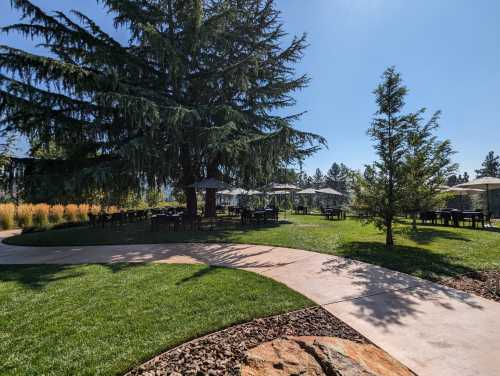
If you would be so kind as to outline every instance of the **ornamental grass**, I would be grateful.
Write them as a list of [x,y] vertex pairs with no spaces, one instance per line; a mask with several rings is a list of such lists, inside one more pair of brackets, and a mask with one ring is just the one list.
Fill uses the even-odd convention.
[[42,203],[43,204],[38,204],[34,205],[33,210],[33,224],[38,227],[42,227],[47,226],[49,222],[49,218],[50,206]]
[[78,216],[79,212],[78,205],[72,204],[68,204],[70,205],[66,205],[65,212],[65,216],[67,221],[72,222],[77,222],[78,220]]
[[78,220],[82,222],[87,222],[89,219],[88,213],[90,212],[91,206],[87,204],[80,204],[78,207]]
[[18,226],[22,228],[31,227],[33,224],[33,216],[34,206],[31,204],[22,204],[17,207],[17,220]]
[[0,204],[0,225],[2,229],[7,230],[13,228],[15,225],[15,205],[10,203],[6,203],[8,204]]
[[54,205],[50,207],[49,216],[50,222],[57,224],[63,222],[64,220],[65,209],[64,205],[57,204],[59,205]]

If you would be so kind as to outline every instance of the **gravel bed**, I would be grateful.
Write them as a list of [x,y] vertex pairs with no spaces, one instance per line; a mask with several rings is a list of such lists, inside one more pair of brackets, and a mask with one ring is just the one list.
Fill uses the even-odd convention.
[[316,307],[278,316],[255,320],[249,323],[232,327],[187,343],[164,353],[127,374],[131,376],[142,375],[142,376],[165,375],[177,376],[184,375],[240,375],[240,365],[244,358],[247,351],[263,343],[287,336],[334,336],[362,343],[368,342],[364,337],[320,307]]
[[500,302],[500,292],[498,289],[497,282],[500,277],[500,270],[496,271],[484,271],[472,272],[465,275],[458,276],[453,278],[440,281],[440,283],[452,288],[481,296],[481,297],[495,301]]

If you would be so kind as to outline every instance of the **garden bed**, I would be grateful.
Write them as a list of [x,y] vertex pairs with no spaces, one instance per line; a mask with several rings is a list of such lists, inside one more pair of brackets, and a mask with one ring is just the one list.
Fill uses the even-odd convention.
[[184,344],[159,356],[130,372],[127,376],[166,375],[239,375],[241,364],[248,350],[266,342],[287,336],[333,336],[362,343],[368,342],[364,337],[341,321],[330,314],[322,308],[316,307],[282,315],[256,320],[249,323],[233,327]]
[[440,283],[452,288],[474,294],[478,295],[484,298],[500,302],[500,291],[498,288],[497,282],[500,277],[500,270],[495,271],[483,271],[473,272],[447,279],[440,280]]

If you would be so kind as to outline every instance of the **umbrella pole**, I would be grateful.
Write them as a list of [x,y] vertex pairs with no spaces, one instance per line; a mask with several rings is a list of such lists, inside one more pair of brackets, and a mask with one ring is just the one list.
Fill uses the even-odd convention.
[[490,197],[489,190],[489,186],[487,183],[486,187],[487,201],[487,218],[489,218],[490,212]]

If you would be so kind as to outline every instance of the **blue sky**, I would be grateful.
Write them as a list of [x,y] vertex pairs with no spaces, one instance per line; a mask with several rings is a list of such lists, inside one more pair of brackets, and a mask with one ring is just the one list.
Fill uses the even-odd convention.
[[[310,173],[318,167],[325,171],[334,162],[343,162],[354,168],[361,168],[375,158],[366,130],[376,109],[372,92],[385,68],[394,64],[402,74],[410,93],[407,102],[407,111],[413,111],[421,107],[428,107],[429,114],[437,110],[443,110],[440,138],[449,138],[458,154],[454,157],[464,171],[471,173],[478,168],[489,150],[500,153],[500,44],[498,40],[500,33],[500,1],[486,0],[422,0],[410,2],[403,0],[277,0],[286,29],[291,34],[307,33],[310,46],[298,68],[298,72],[307,72],[312,78],[311,86],[296,95],[299,104],[292,112],[309,111],[298,125],[302,129],[320,134],[327,138],[330,147],[306,161],[305,168]],[[93,0],[34,0],[45,9],[80,9],[110,30],[110,18]],[[11,10],[7,0],[0,2],[0,26],[17,21],[17,14]],[[0,43],[30,49],[31,44],[14,35],[0,35]]]

